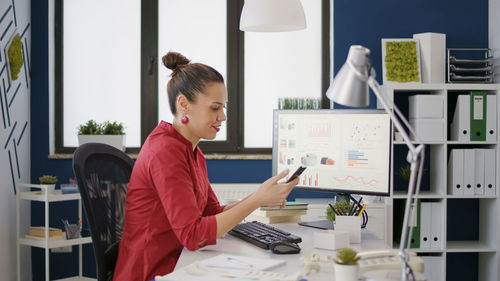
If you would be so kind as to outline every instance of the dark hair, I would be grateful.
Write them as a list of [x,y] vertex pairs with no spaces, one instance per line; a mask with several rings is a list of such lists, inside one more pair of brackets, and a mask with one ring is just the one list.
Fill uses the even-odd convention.
[[183,94],[190,102],[194,102],[196,99],[196,95],[203,92],[207,84],[214,82],[219,83],[224,83],[224,79],[218,71],[207,65],[199,63],[192,63],[183,55],[177,52],[169,52],[162,57],[163,64],[168,68],[172,70],[171,79],[167,85],[167,92],[171,111],[175,116],[176,112],[176,100],[179,94]]

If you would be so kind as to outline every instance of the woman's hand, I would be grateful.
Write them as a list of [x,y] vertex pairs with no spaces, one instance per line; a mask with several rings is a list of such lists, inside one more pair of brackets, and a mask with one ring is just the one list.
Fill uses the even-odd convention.
[[298,184],[299,178],[297,178],[288,183],[277,183],[282,179],[289,173],[288,168],[277,175],[266,180],[260,187],[253,195],[254,199],[261,205],[280,206],[284,207],[286,203],[286,199],[288,195],[294,186]]

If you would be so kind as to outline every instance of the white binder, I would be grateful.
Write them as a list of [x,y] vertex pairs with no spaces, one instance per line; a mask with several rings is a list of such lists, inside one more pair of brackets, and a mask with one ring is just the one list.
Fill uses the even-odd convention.
[[430,202],[431,208],[431,248],[436,249],[441,249],[442,247],[442,218],[443,216],[441,210],[441,202],[432,202],[431,204]]
[[474,181],[475,167],[474,169],[475,161],[475,153],[474,149],[464,149],[464,168],[463,166],[464,172],[464,195],[474,195]]
[[450,130],[451,140],[466,141],[470,141],[470,95],[458,95],[456,107],[452,123],[450,125]]
[[484,192],[485,190],[485,195],[495,195],[496,193],[496,156],[497,154],[496,149],[488,149],[485,153],[484,161],[485,175],[485,185]]
[[420,248],[424,249],[426,248],[430,248],[431,246],[431,218],[432,220],[431,213],[431,203],[429,202],[421,202],[420,215],[421,213],[420,224]]
[[487,101],[486,99],[487,104],[486,115],[486,140],[489,141],[496,141],[497,139],[497,96],[495,95],[487,95]]
[[450,155],[448,163],[448,179],[449,189],[453,195],[464,195],[464,184],[463,179],[464,173],[464,154],[463,149],[453,149],[450,151]]
[[475,165],[474,170],[475,168],[474,179],[474,194],[477,195],[484,195],[484,188],[485,170],[484,172],[485,164],[485,150],[487,149],[474,149],[475,155]]

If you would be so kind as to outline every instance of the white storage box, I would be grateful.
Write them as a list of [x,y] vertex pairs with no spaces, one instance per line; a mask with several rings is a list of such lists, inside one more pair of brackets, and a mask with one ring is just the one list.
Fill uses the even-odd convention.
[[409,105],[409,118],[437,118],[444,119],[444,101],[442,96],[434,95],[414,95],[408,97]]
[[[419,138],[423,141],[444,141],[444,119],[433,118],[429,119],[414,118],[410,118],[409,122],[415,131]],[[411,137],[412,139],[416,139],[412,134]]]
[[438,83],[440,84],[445,83],[446,55],[446,34],[426,32],[426,33],[413,34],[413,38],[419,40],[421,61],[422,83]]
[[349,246],[349,233],[344,231],[332,230],[324,230],[322,231],[317,231],[313,233],[314,237],[313,242],[314,240],[314,247],[317,248],[331,250],[336,250],[344,248]]

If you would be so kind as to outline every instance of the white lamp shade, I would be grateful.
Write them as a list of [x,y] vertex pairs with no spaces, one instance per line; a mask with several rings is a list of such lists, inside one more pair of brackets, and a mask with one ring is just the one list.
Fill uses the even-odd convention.
[[369,105],[369,90],[367,82],[368,78],[368,66],[370,51],[366,48],[358,45],[350,46],[350,49],[346,63],[341,68],[328,90],[326,94],[329,99],[339,104],[354,107],[364,107]]
[[306,23],[304,11],[300,0],[245,0],[241,15],[240,24],[240,29],[244,31],[263,32],[275,32],[301,30],[306,28]]

